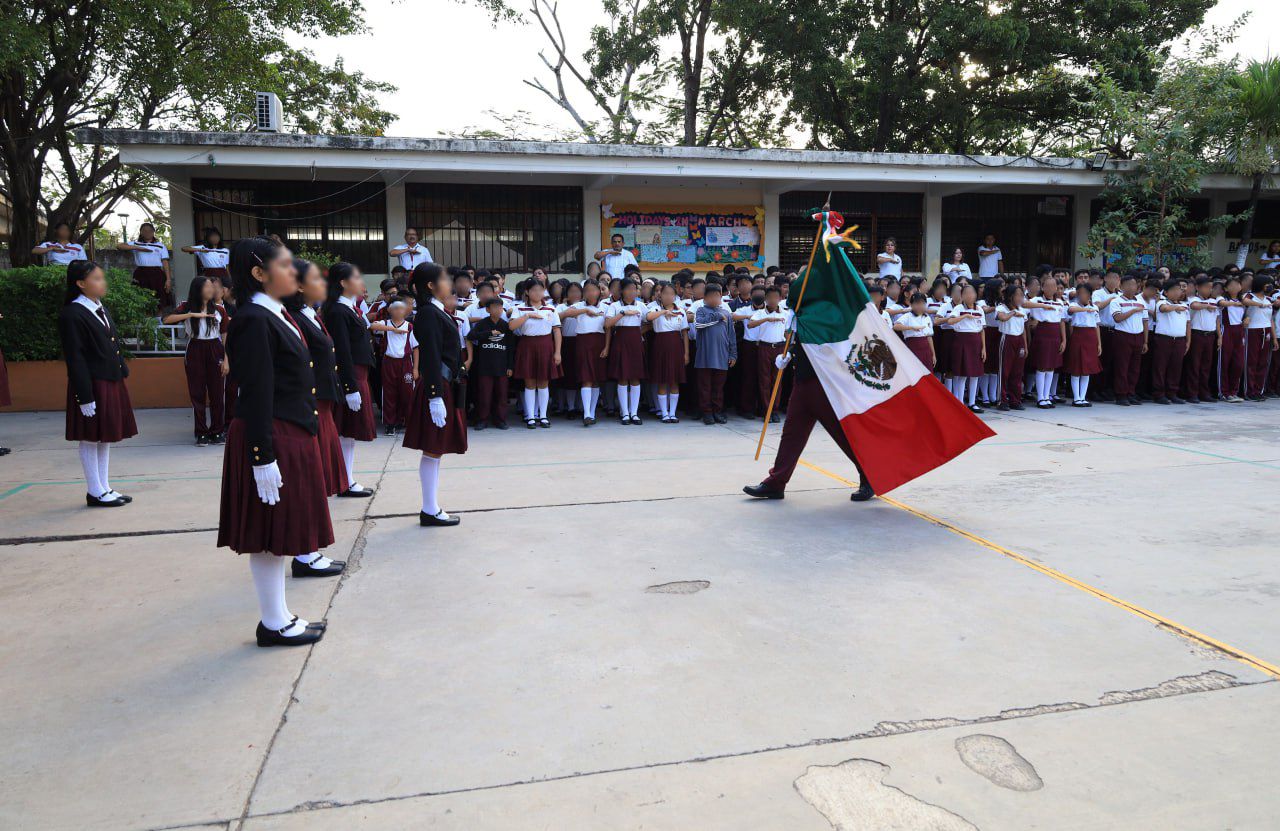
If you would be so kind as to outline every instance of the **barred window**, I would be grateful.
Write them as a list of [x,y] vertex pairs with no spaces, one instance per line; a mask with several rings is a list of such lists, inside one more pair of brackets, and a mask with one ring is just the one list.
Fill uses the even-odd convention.
[[385,187],[381,181],[349,182],[323,182],[236,180],[194,180],[192,184],[195,236],[199,241],[206,226],[219,228],[227,244],[244,237],[275,232],[294,250],[301,248],[330,253],[371,273],[384,273],[388,270]]
[[524,272],[540,267],[550,272],[581,273],[584,266],[582,243],[583,229],[582,189],[578,187],[527,186],[440,183],[406,185],[406,203],[408,226],[416,228],[435,261],[448,265],[464,265]]
[[950,262],[954,248],[962,248],[966,261],[977,273],[978,261],[977,249],[986,234],[994,234],[1001,253],[1004,271],[1014,273],[1030,273],[1042,264],[1070,267],[1075,260],[1073,241],[1074,196],[1047,196],[1038,194],[974,193],[947,197],[942,200],[942,251],[936,253],[940,263]]
[[[894,236],[905,273],[920,271],[923,240],[922,195],[918,193],[887,193],[833,192],[831,196],[831,207],[845,218],[846,228],[853,225],[859,226],[851,236],[862,248],[852,252],[851,260],[860,273],[877,273],[876,255],[882,251],[885,239]],[[792,191],[779,195],[780,238],[780,266],[789,270],[799,269],[807,263],[817,229],[808,211],[823,204],[827,197],[827,192],[805,191]]]

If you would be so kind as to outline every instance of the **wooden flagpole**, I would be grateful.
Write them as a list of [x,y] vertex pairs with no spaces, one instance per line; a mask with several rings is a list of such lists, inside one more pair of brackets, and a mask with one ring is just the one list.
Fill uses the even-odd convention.
[[[784,370],[775,368],[775,376],[770,397],[756,451],[754,459],[759,460],[764,441],[766,436],[772,413],[776,403]],[[797,314],[802,303],[809,276],[826,223],[820,221],[806,269],[795,304],[792,308],[793,315]],[[793,325],[789,330],[785,341],[783,355],[788,355],[797,326]],[[824,213],[830,210],[830,191],[822,209]]]

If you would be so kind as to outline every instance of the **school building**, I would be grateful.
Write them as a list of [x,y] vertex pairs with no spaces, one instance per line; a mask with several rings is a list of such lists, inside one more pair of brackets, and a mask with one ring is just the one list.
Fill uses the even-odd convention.
[[[807,260],[815,229],[806,212],[832,194],[831,206],[858,227],[858,268],[870,272],[885,238],[895,237],[907,272],[935,273],[959,246],[976,272],[976,248],[986,233],[995,234],[1008,272],[1026,272],[1039,264],[1098,265],[1079,256],[1107,174],[1125,168],[1115,160],[689,147],[288,134],[85,129],[78,139],[118,147],[125,164],[150,171],[168,183],[175,249],[197,242],[202,228],[215,225],[228,240],[263,232],[276,232],[294,249],[322,250],[357,263],[369,274],[386,274],[393,264],[387,255],[409,225],[418,229],[437,262],[527,272],[538,266],[555,273],[578,274],[619,223],[627,221],[628,244],[666,261],[645,271],[689,267],[700,272],[734,261],[799,267]],[[1190,205],[1193,218],[1241,211],[1249,192],[1247,178],[1216,173],[1205,178],[1203,195]],[[1280,238],[1280,193],[1271,186],[1256,218],[1255,240]],[[1214,239],[1213,262],[1224,264],[1235,256],[1236,227]],[[194,258],[178,254],[173,258],[178,294],[195,272]],[[692,222],[694,238],[660,231],[666,217]],[[742,235],[705,232],[699,223],[743,224]]]

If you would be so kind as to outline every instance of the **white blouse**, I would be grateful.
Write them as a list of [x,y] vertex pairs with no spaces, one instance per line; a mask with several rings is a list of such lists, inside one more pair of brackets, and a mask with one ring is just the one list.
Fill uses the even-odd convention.
[[553,328],[561,325],[559,318],[554,309],[546,306],[535,308],[527,304],[515,306],[511,314],[513,319],[521,317],[529,316],[519,328],[513,330],[516,335],[530,337],[550,335]]

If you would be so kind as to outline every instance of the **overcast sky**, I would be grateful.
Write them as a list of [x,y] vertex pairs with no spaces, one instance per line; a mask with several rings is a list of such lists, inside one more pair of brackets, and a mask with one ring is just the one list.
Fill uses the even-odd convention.
[[[521,83],[542,68],[537,55],[545,40],[536,23],[491,25],[484,10],[452,0],[365,0],[369,33],[315,42],[310,45],[322,60],[343,56],[347,66],[400,88],[383,103],[397,115],[387,134],[427,138],[476,126],[494,126],[485,111],[492,108],[504,112],[528,110],[537,122],[571,128],[572,123],[549,98]],[[1221,0],[1206,22],[1221,26],[1252,9],[1251,22],[1232,48],[1248,56],[1263,56],[1280,50],[1280,4],[1270,0]],[[587,30],[600,17],[598,0],[559,0],[561,18],[576,54],[582,51]],[[523,10],[527,0],[510,0],[515,8]]]

